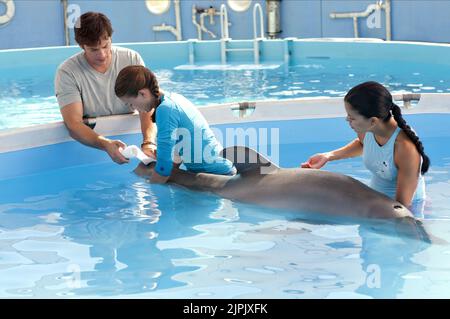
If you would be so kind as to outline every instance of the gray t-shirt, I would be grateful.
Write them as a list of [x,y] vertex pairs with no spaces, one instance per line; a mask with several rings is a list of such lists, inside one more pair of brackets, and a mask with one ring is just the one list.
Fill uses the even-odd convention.
[[114,90],[115,81],[119,72],[125,67],[129,65],[145,65],[143,60],[138,53],[130,49],[112,46],[112,61],[110,66],[105,74],[98,72],[89,65],[85,57],[83,51],[69,58],[58,67],[55,78],[55,92],[60,108],[75,102],[82,102],[83,106],[83,117],[92,117],[113,115],[131,113],[130,109],[116,97]]

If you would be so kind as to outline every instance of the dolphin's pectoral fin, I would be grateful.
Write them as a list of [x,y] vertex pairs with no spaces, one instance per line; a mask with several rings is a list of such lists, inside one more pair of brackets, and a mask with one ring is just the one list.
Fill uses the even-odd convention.
[[221,156],[231,161],[235,166],[237,170],[238,174],[242,174],[257,171],[255,170],[260,169],[262,173],[268,174],[279,169],[279,167],[268,159],[254,150],[250,148],[243,146],[231,146],[233,147],[228,147],[222,150]]

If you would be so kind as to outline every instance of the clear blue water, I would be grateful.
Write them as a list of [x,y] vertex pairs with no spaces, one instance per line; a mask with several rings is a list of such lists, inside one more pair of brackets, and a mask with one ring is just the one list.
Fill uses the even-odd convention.
[[[319,221],[310,216],[278,211],[230,201],[210,194],[193,192],[173,186],[151,185],[130,173],[133,167],[106,162],[42,172],[38,174],[0,181],[0,297],[93,297],[226,298],[328,298],[353,297],[362,298],[429,297],[448,298],[450,293],[450,246],[444,243],[428,245],[387,231],[374,231],[373,224],[354,220]],[[189,67],[183,66],[173,69],[156,69],[162,88],[183,94],[200,106],[224,102],[322,96],[343,96],[350,87],[369,79],[382,82],[394,92],[450,92],[450,66],[379,61],[372,63],[350,60],[309,59],[295,66],[264,66]],[[29,68],[14,66],[3,70],[0,79],[0,129],[5,129],[59,121],[61,117],[53,92],[54,65]],[[432,160],[432,167],[426,178],[429,199],[425,212],[424,225],[433,236],[450,242],[450,149],[447,138],[434,136],[422,139]],[[280,146],[280,164],[285,167],[293,167],[314,153],[342,146],[343,142],[298,142]],[[370,177],[359,159],[330,163],[326,169],[350,175],[363,181]]]
[[[450,65],[439,65],[430,63],[390,62],[381,59],[373,63],[356,59],[343,60],[339,59],[305,59],[302,63],[288,67],[281,65],[264,65],[257,67],[250,65],[233,65],[210,67],[200,66],[192,67],[184,65],[173,69],[155,69],[162,88],[185,95],[199,106],[228,102],[250,100],[281,99],[303,97],[330,96],[341,97],[356,84],[369,80],[374,80],[383,83],[393,92],[431,92],[450,93]],[[0,120],[0,129],[13,128],[46,123],[62,120],[53,90],[53,79],[56,66],[42,66],[31,68],[15,67],[3,70],[0,79],[0,109],[2,113]],[[151,68],[151,57],[147,57],[147,65]]]
[[[450,245],[446,243],[429,245],[394,233],[374,231],[372,223],[345,219],[338,221],[316,220],[310,215],[302,215],[229,201],[207,193],[195,192],[168,185],[151,185],[130,173],[135,165],[121,166],[107,162],[43,172],[33,175],[0,181],[0,297],[84,297],[231,298],[411,298],[448,298],[450,294]],[[422,139],[434,164],[426,178],[429,198],[424,223],[429,233],[450,243],[450,149],[447,138],[430,137]],[[284,167],[293,167],[313,153],[336,148],[346,141],[282,144],[280,150],[280,164]],[[370,177],[359,158],[329,164],[326,169],[347,174],[364,181]]]

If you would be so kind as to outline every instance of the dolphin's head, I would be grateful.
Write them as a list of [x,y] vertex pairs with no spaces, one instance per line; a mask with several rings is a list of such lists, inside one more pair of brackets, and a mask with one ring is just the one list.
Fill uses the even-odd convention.
[[150,178],[153,172],[155,164],[155,162],[151,162],[150,164],[146,165],[142,163],[139,164],[133,171],[135,174],[141,177],[148,178]]
[[373,218],[382,219],[386,222],[380,221],[384,226],[385,230],[392,229],[391,226],[395,227],[394,228],[392,233],[403,238],[412,238],[426,243],[430,243],[430,237],[420,220],[416,219],[410,210],[399,202],[386,198],[387,199],[376,201],[368,206],[368,217]]
[[422,222],[416,218],[407,216],[408,217],[397,218],[395,221],[395,227],[397,235],[401,236],[415,239],[427,243],[431,243],[431,239],[429,235],[424,227]]

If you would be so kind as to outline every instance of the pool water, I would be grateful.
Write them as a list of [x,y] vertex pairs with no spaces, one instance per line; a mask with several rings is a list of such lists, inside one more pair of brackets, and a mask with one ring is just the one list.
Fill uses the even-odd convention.
[[[431,170],[426,176],[428,202],[425,212],[424,224],[430,234],[440,240],[431,245],[393,233],[376,231],[370,222],[347,219],[333,220],[316,220],[314,216],[281,211],[230,201],[208,193],[190,191],[173,185],[152,185],[131,173],[136,163],[120,166],[108,161],[95,164],[71,167],[0,181],[0,297],[104,297],[137,298],[144,297],[167,298],[438,298],[448,298],[450,294],[450,244],[450,216],[450,150],[447,137],[423,137],[423,142],[432,160]],[[298,139],[296,143],[280,144],[280,166],[294,167],[314,153],[342,146],[346,141],[305,142]],[[370,176],[359,158],[327,164],[326,169],[347,174],[366,182]]]
[[[373,63],[357,59],[336,59],[308,58],[298,64],[287,67],[282,64],[261,65],[258,69],[251,65],[228,65],[224,67],[211,68],[204,65],[192,66],[181,65],[172,69],[154,69],[162,89],[182,94],[199,106],[238,101],[253,100],[279,99],[322,96],[341,97],[352,87],[364,81],[373,80],[383,83],[394,93],[406,92],[425,93],[450,93],[450,81],[448,77],[450,66],[437,64],[379,60]],[[54,93],[53,83],[56,65],[48,66],[25,67],[16,66],[10,69],[3,69],[0,81],[0,109],[2,113],[0,120],[0,130],[58,121],[62,120]],[[151,59],[144,56],[147,66],[152,67]]]

